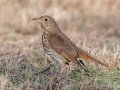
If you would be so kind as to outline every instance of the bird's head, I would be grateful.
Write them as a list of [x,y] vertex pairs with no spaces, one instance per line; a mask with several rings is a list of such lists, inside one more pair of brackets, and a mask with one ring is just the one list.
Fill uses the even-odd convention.
[[[42,29],[46,30],[50,30],[56,28],[58,27],[56,23],[52,17],[48,16],[44,15],[46,16],[42,16],[38,18],[33,18],[33,20],[37,21],[40,25]],[[53,28],[53,27],[54,27],[55,28]]]

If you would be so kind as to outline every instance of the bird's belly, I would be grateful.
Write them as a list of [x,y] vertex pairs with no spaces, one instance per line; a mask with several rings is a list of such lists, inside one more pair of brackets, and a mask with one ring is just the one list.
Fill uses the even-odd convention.
[[57,61],[61,64],[63,64],[67,61],[66,60],[62,55],[58,54],[55,50],[50,47],[47,39],[43,38],[42,45],[43,43],[43,47],[46,53],[51,57]]

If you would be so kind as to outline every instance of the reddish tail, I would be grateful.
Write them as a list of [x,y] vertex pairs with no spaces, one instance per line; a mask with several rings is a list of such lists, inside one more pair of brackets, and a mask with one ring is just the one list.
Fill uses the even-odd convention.
[[[106,67],[108,67],[108,65],[104,63],[99,60],[96,59],[90,55],[86,53],[83,54],[85,55],[81,55],[81,58],[85,59],[86,60],[91,60],[96,62]],[[84,57],[82,57],[82,56],[83,56]]]

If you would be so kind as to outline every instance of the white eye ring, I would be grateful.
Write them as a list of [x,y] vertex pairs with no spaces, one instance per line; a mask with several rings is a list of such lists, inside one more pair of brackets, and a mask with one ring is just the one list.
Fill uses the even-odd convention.
[[45,21],[48,21],[48,18],[45,18]]

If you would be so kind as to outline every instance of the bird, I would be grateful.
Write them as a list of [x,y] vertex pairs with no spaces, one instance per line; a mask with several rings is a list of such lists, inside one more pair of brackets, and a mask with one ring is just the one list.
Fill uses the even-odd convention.
[[85,69],[85,65],[82,60],[88,60],[86,61],[90,60],[102,65],[106,67],[108,67],[108,65],[95,58],[83,50],[81,49],[72,42],[60,29],[56,22],[51,16],[50,16],[45,15],[41,16],[37,18],[33,18],[33,20],[37,21],[40,25],[40,26],[43,30],[42,39],[42,45],[45,51],[48,55],[54,59],[62,66],[66,65],[65,64],[69,65],[69,61],[70,62],[74,63],[80,66],[81,68]]

